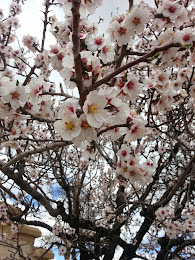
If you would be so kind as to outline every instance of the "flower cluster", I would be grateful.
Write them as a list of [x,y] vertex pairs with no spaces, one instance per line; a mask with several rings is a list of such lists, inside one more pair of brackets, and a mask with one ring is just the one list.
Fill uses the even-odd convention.
[[166,228],[166,232],[167,236],[171,239],[173,238],[181,232],[194,232],[195,230],[195,222],[194,205],[189,211],[187,210],[183,210],[183,221],[172,220],[175,218],[174,210],[170,206],[166,206],[164,207],[160,207],[155,213],[156,216],[159,221],[163,222]]
[[119,160],[117,164],[117,172],[119,176],[121,176],[126,179],[132,184],[138,183],[142,185],[146,185],[146,184],[151,182],[152,180],[153,168],[150,164],[146,163],[140,163],[140,159],[138,155],[131,151],[131,147],[125,144],[123,144],[118,152]]

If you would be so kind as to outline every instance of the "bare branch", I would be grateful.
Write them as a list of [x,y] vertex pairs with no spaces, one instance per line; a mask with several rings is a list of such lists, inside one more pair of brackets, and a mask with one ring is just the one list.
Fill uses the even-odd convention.
[[13,159],[7,162],[6,164],[2,165],[2,171],[6,171],[6,169],[7,169],[12,165],[18,161],[20,161],[26,157],[28,157],[28,156],[33,154],[42,153],[46,151],[52,150],[58,147],[64,147],[70,144],[70,142],[63,141],[65,142],[56,141],[56,142],[50,145],[49,145],[39,148],[33,150],[29,150],[21,153],[13,158]]

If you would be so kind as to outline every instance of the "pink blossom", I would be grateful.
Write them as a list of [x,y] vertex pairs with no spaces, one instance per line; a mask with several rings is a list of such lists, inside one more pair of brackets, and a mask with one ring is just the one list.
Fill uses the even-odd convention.
[[141,116],[136,116],[134,120],[133,119],[133,123],[129,130],[128,130],[126,135],[125,136],[124,140],[128,142],[136,141],[137,139],[141,139],[145,134],[145,128],[146,120]]
[[158,13],[162,13],[165,17],[169,17],[172,20],[176,20],[178,16],[179,16],[182,8],[181,5],[180,5],[169,0],[167,1],[163,1],[162,5],[159,5],[158,12]]
[[10,103],[11,105],[14,109],[18,109],[21,105],[22,108],[27,101],[29,97],[29,94],[25,92],[25,87],[19,84],[15,84],[13,83],[8,85],[10,86],[7,89],[7,94],[5,91],[2,98],[5,103]]
[[144,7],[146,6],[140,5],[142,6],[134,6],[132,10],[127,15],[125,19],[125,23],[124,23],[127,28],[129,28],[130,32],[130,36],[132,36],[136,33],[134,32],[138,33],[142,32],[144,29],[145,24],[148,22],[150,13],[148,9],[148,8]]
[[177,233],[177,227],[174,222],[170,221],[166,224],[166,232],[167,236],[171,239],[175,237]]
[[125,45],[128,44],[128,43],[130,39],[129,29],[127,28],[130,28],[123,23],[125,22],[119,23],[115,20],[111,25],[110,30],[112,30],[112,32],[119,46]]
[[88,36],[90,37],[87,37],[86,43],[88,47],[89,50],[92,51],[98,50],[101,49],[104,43],[104,39],[103,36],[98,36],[94,37]]
[[133,101],[134,100],[135,100],[140,91],[141,86],[137,79],[135,77],[132,73],[128,73],[127,80],[127,81],[122,89],[124,93],[128,95],[129,99]]

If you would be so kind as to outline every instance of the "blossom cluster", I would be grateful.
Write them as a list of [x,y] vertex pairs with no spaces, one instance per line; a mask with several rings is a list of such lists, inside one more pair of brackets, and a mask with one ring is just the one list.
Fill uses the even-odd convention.
[[175,217],[174,210],[170,206],[166,206],[164,207],[160,207],[155,213],[159,221],[162,221],[166,228],[166,233],[169,238],[174,238],[181,232],[186,232],[186,231],[190,232],[194,232],[195,230],[195,216],[194,212],[195,212],[194,206],[191,206],[189,210],[184,209],[182,213],[182,217],[183,221],[173,220]]
[[119,180],[121,176],[126,179],[132,184],[138,183],[142,185],[146,185],[152,181],[153,170],[153,166],[152,162],[150,163],[149,161],[141,163],[141,159],[140,159],[138,154],[133,151],[129,145],[123,144],[117,154],[119,156],[119,160],[117,164],[117,171],[119,178]]

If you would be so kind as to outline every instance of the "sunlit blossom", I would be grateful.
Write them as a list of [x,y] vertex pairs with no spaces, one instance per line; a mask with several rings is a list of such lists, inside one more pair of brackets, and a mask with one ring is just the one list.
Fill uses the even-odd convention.
[[93,91],[89,93],[83,107],[83,110],[86,116],[88,123],[93,127],[101,127],[103,123],[107,118],[108,116],[106,110],[104,109],[107,104],[107,99],[103,96],[99,95],[97,91]]

